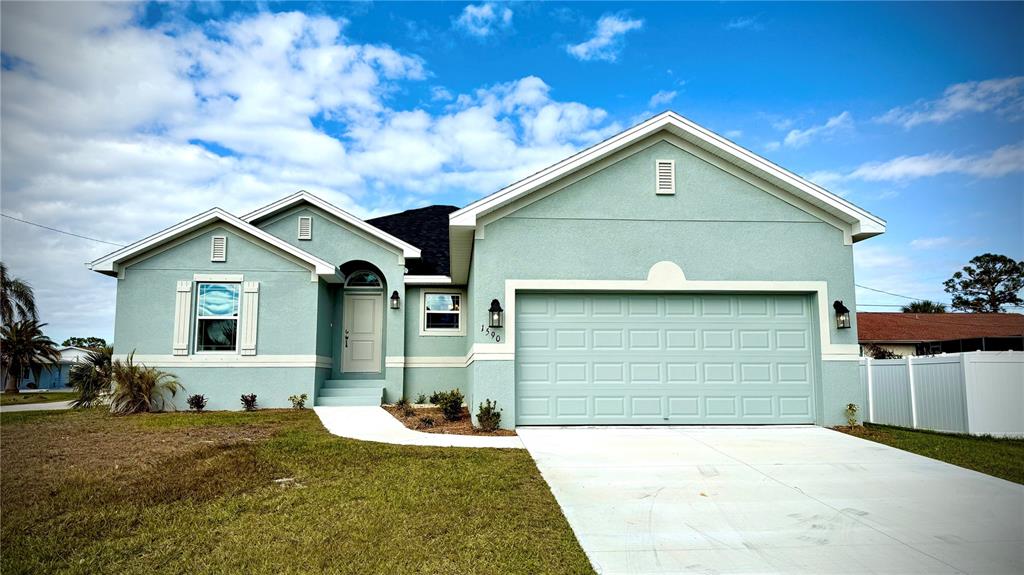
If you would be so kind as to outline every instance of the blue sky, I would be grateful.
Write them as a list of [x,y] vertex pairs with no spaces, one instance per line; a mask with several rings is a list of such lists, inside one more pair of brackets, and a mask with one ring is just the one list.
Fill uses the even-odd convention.
[[[462,205],[664,109],[675,111],[808,178],[888,220],[888,233],[856,245],[857,283],[899,294],[948,301],[940,283],[976,254],[991,251],[1024,259],[1024,4],[389,3],[2,4],[3,213],[114,243],[128,243],[215,205],[241,213],[302,188],[366,217],[433,203]],[[81,265],[114,247],[2,220],[2,257],[14,273],[35,285],[52,336],[113,334],[114,282]],[[861,289],[859,304],[896,305],[904,299]]]

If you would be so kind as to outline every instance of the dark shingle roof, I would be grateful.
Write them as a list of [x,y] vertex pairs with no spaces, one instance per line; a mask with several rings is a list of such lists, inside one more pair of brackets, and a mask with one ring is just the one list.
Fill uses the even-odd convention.
[[449,240],[448,215],[460,208],[448,205],[436,205],[404,211],[399,213],[366,220],[370,224],[413,245],[421,250],[421,258],[407,260],[406,265],[409,275],[449,275]]
[[983,337],[1016,336],[1024,335],[1024,315],[1012,313],[953,313],[925,314],[890,312],[858,312],[856,325],[860,342],[911,342],[942,341]]

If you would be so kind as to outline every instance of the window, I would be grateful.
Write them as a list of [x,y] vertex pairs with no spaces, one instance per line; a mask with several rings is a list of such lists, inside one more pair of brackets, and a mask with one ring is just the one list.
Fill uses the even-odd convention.
[[377,274],[369,271],[357,271],[348,276],[345,286],[349,288],[378,288],[382,287],[381,281]]
[[308,216],[300,216],[298,219],[298,240],[312,240],[312,217]]
[[461,295],[454,293],[424,293],[424,312],[423,325],[424,331],[457,332],[461,333]]
[[240,284],[234,283],[198,283],[196,322],[196,352],[229,352],[237,350]]

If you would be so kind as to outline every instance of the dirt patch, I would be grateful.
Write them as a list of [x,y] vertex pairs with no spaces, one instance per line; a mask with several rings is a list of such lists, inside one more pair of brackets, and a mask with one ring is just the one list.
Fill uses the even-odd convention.
[[[492,432],[487,432],[477,428],[473,427],[468,409],[463,407],[461,419],[454,421],[447,421],[438,407],[413,407],[414,414],[406,417],[401,409],[392,405],[385,405],[384,408],[408,428],[424,432],[446,434],[491,436],[516,436],[515,430],[499,429]],[[433,426],[425,425],[421,418],[429,418],[433,420]]]

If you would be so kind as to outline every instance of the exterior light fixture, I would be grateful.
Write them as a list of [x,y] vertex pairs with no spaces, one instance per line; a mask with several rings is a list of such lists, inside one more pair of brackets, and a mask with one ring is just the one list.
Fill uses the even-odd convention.
[[391,295],[390,300],[390,308],[395,310],[400,309],[400,297],[396,289]]
[[847,329],[851,328],[850,310],[845,306],[841,300],[836,300],[833,304],[836,316],[836,323],[837,329]]
[[498,300],[493,298],[488,311],[489,315],[489,327],[494,328],[501,328],[503,325],[503,310]]

